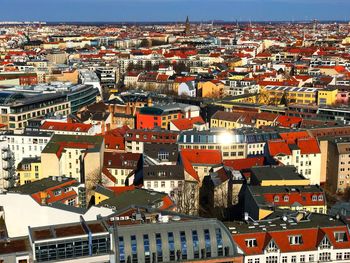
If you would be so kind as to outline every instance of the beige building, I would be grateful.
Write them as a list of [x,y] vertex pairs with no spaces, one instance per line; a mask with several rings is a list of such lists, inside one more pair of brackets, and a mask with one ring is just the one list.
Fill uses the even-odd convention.
[[332,193],[343,192],[350,186],[350,137],[343,137],[331,138],[322,138],[320,141],[320,146],[322,157],[322,164],[321,171],[322,177],[326,178],[326,189],[332,192]]
[[42,172],[43,177],[54,176],[64,176],[74,178],[79,181],[86,184],[87,188],[94,186],[100,181],[103,164],[103,159],[104,139],[100,136],[86,136],[64,135],[54,135],[42,152],[41,158],[43,166]]

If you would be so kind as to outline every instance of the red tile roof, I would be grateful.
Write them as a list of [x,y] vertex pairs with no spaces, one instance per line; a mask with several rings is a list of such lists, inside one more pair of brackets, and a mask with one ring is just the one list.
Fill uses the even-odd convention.
[[303,119],[299,117],[290,116],[280,115],[282,116],[278,116],[276,120],[278,126],[287,127],[294,127],[300,125]]
[[239,170],[248,169],[254,166],[262,166],[264,163],[264,157],[254,157],[252,158],[248,158],[232,160],[224,160],[223,163],[224,165],[232,168],[235,170]]
[[46,121],[41,125],[40,129],[44,130],[55,131],[61,131],[80,132],[87,132],[91,129],[92,125],[91,124],[75,123],[58,122],[54,122]]
[[280,133],[280,137],[284,140],[285,140],[289,143],[295,143],[296,139],[305,138],[311,137],[310,136],[307,131],[299,131],[297,132],[292,132]]
[[[240,249],[242,249],[245,255],[255,255],[264,254],[265,247],[267,247],[271,240],[273,240],[282,253],[310,251],[317,251],[320,244],[325,236],[327,237],[331,244],[336,249],[342,249],[350,247],[350,239],[349,232],[346,226],[321,227],[316,227],[301,229],[291,229],[275,231],[263,232],[257,230],[257,232],[241,233],[233,235],[233,239]],[[302,235],[302,240],[301,244],[297,244],[291,245],[288,238],[293,235]],[[346,241],[342,242],[336,242],[334,232],[345,232],[346,236]],[[249,247],[245,244],[247,239],[256,239],[257,243],[257,247]]]
[[182,149],[181,151],[183,156],[191,163],[194,164],[204,164],[210,165],[221,164],[222,162],[222,156],[220,151],[218,150],[212,150],[192,149]]
[[287,155],[291,155],[291,151],[287,143],[283,140],[276,140],[274,141],[270,141],[268,142],[268,146],[269,154],[272,156],[281,155],[279,154]]
[[193,129],[193,125],[197,123],[205,124],[203,123],[205,123],[201,116],[196,117],[187,119],[181,119],[173,120],[172,122],[179,131],[180,129],[180,131]]

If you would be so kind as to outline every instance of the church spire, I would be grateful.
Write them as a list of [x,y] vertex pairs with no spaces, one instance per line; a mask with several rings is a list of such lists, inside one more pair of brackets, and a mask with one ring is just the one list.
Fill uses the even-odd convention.
[[188,35],[190,34],[190,23],[189,18],[187,15],[185,26],[185,34]]

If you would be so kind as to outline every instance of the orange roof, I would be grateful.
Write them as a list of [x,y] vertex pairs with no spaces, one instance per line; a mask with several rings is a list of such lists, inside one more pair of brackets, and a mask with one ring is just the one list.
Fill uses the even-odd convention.
[[173,120],[172,122],[180,131],[193,129],[193,125],[197,123],[205,124],[203,123],[205,123],[201,116],[196,117],[187,119],[181,119]]
[[291,151],[287,143],[283,140],[276,140],[274,141],[269,141],[268,143],[268,147],[269,153],[271,156],[275,156],[281,154],[287,155],[291,155]]
[[320,153],[320,149],[317,140],[314,138],[303,138],[297,140],[297,146],[300,148],[301,154],[313,154]]
[[193,149],[182,149],[182,151],[181,151],[183,155],[190,163],[195,164],[206,164],[211,165],[220,164],[222,163],[222,159],[221,152],[218,150],[213,150]]
[[285,140],[290,144],[295,143],[296,140],[302,138],[309,138],[310,136],[307,131],[298,131],[296,132],[292,132],[280,133],[280,137],[284,140]]
[[92,125],[90,124],[76,123],[56,122],[45,121],[41,126],[40,129],[44,130],[57,131],[63,131],[82,132],[87,132],[91,129]]
[[224,160],[223,163],[226,166],[231,167],[235,170],[241,170],[250,168],[254,166],[262,166],[264,163],[264,157],[252,157],[254,158],[249,158],[230,160]]

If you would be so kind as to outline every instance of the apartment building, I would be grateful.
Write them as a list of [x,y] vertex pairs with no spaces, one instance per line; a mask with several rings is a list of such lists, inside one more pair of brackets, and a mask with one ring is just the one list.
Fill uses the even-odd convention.
[[190,105],[178,103],[169,103],[167,104],[155,104],[150,107],[145,107],[141,108],[139,112],[136,115],[136,127],[139,129],[152,129],[158,127],[162,129],[166,129],[169,130],[171,121],[177,119],[198,117],[201,109],[197,106]]
[[27,126],[29,120],[50,115],[52,116],[61,114],[62,115],[67,115],[71,113],[71,108],[70,103],[67,99],[67,95],[58,93],[56,94],[37,94],[28,92],[0,91],[0,123],[6,125],[10,130],[23,129]]
[[104,161],[102,173],[102,180],[104,186],[114,186],[121,187],[127,185],[127,178],[136,172],[141,166],[142,161],[141,154],[136,153],[106,152],[104,154]]
[[322,156],[322,167],[321,171],[322,175],[325,179],[326,184],[325,185],[326,188],[333,193],[344,192],[350,185],[350,137],[324,137],[319,139],[320,143],[320,147]]
[[275,263],[298,262],[350,262],[350,239],[349,230],[346,224],[340,219],[325,214],[311,213],[303,211],[288,212],[282,216],[277,213],[270,216],[267,220],[257,221],[252,221],[247,214],[244,222],[229,222],[225,224],[232,234],[233,239],[239,253],[243,254],[244,258],[244,263]]
[[325,193],[323,191],[319,186],[312,185],[302,186],[290,185],[292,186],[262,186],[248,185],[244,195],[244,211],[248,213],[250,217],[256,220],[261,220],[267,217],[276,209],[301,210],[316,213],[327,213],[327,209]]
[[317,103],[317,93],[318,89],[316,88],[293,87],[285,86],[265,86],[264,90],[268,95],[269,96],[269,100],[273,101],[280,102],[283,97],[289,102],[287,103],[292,103],[308,105],[312,105]]
[[40,157],[42,151],[48,143],[54,134],[50,132],[41,131],[37,129],[27,129],[22,132],[14,132],[12,131],[6,132],[0,135],[4,140],[7,140],[9,146],[9,150],[13,153],[14,157],[14,162],[16,168],[20,162],[25,158]]
[[298,172],[311,181],[311,184],[316,184],[320,185],[321,181],[321,152],[317,140],[314,138],[310,138],[305,137],[292,140],[287,139],[288,134],[280,134],[282,138],[281,140],[272,140],[267,143],[267,155],[272,158],[278,163],[285,165],[294,165],[297,169]]
[[139,129],[134,129],[132,130],[128,130],[125,135],[125,146],[127,152],[138,153],[144,153],[144,145],[148,143],[151,144],[176,144],[179,133],[175,131],[159,130],[153,129],[155,130]]
[[41,158],[42,163],[45,164],[45,169],[43,169],[43,177],[56,176],[65,176],[76,179],[77,181],[85,183],[89,186],[96,184],[100,177],[103,165],[104,138],[100,136],[86,136],[64,135],[54,135],[50,141],[42,151]]
[[42,179],[42,171],[41,158],[39,157],[32,157],[30,158],[23,158],[21,162],[18,165],[16,169],[17,176],[19,185],[23,185],[32,182]]
[[198,131],[192,130],[194,131],[184,131],[180,133],[178,140],[179,149],[186,149],[217,150],[221,151],[222,157],[224,160],[229,159],[241,159],[247,157],[247,145],[244,140],[244,136],[235,132],[231,131],[223,130],[212,130]]

